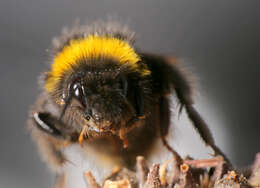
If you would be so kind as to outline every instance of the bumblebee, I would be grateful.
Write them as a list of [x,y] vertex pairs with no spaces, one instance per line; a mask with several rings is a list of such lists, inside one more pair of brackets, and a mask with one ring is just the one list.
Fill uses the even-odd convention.
[[134,47],[134,33],[127,28],[114,23],[98,23],[88,26],[79,26],[65,32],[59,37],[54,39],[49,69],[41,77],[42,94],[38,98],[30,113],[29,126],[33,137],[39,148],[42,157],[60,176],[64,175],[63,165],[68,161],[63,149],[77,143],[84,148],[106,156],[112,160],[116,160],[119,164],[133,169],[137,155],[149,156],[156,140],[161,139],[166,147],[181,161],[178,153],[168,145],[166,138],[170,124],[170,95],[175,93],[180,103],[180,113],[184,107],[187,114],[193,125],[200,135],[203,141],[213,149],[216,155],[225,156],[216,145],[207,125],[193,106],[193,91],[189,78],[177,62],[163,56],[146,53]]

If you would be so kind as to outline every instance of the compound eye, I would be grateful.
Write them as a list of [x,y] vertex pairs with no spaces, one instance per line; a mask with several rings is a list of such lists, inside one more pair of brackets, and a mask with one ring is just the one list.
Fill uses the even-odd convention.
[[78,83],[77,83],[73,85],[73,89],[74,95],[77,97],[79,97],[84,94],[83,93],[82,89]]
[[75,83],[72,88],[72,93],[76,99],[77,98],[83,105],[84,103],[84,99],[83,101],[84,96],[83,87],[82,88],[81,84],[77,83]]

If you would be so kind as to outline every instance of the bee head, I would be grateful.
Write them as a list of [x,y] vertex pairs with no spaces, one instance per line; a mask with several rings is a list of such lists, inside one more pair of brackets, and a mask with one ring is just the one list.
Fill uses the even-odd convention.
[[64,103],[63,107],[64,109],[64,115],[67,115],[67,118],[72,118],[73,115],[73,120],[82,125],[87,125],[91,129],[98,131],[116,131],[123,126],[126,126],[127,121],[141,113],[140,107],[137,107],[135,92],[139,87],[138,82],[134,83],[133,74],[135,73],[127,73],[127,67],[124,71],[121,66],[121,68],[112,64],[108,64],[101,66],[96,64],[96,62],[91,62],[92,66],[85,66],[85,68],[80,67],[79,70],[70,75],[64,83],[63,83],[61,96]]
[[61,118],[70,125],[80,129],[87,124],[89,130],[97,132],[106,132],[108,131],[116,133],[121,129],[132,125],[127,123],[136,117],[144,115],[144,106],[146,98],[146,93],[149,93],[147,77],[149,76],[150,72],[142,62],[140,57],[135,52],[128,42],[113,37],[97,36],[89,36],[89,37],[70,41],[56,56],[52,65],[51,69],[46,78],[45,87],[46,91],[54,97],[55,101],[62,101],[60,104],[62,108]]

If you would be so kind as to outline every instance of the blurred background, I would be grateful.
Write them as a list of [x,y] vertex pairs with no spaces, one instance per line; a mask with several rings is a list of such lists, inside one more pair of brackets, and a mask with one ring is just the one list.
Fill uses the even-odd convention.
[[[78,17],[84,23],[106,18],[111,15],[128,24],[137,34],[136,46],[146,51],[177,56],[182,63],[198,77],[199,94],[196,98],[196,106],[209,124],[210,128],[213,132],[217,143],[230,158],[233,163],[239,167],[251,164],[256,153],[260,151],[260,115],[260,83],[259,33],[260,13],[259,8],[260,2],[256,0],[220,0],[216,1],[198,0],[194,1],[182,0],[101,0],[97,1],[85,0],[0,0],[0,83],[1,87],[0,98],[0,120],[1,124],[0,139],[0,188],[43,188],[50,187],[53,180],[46,166],[41,161],[34,145],[25,127],[29,108],[40,91],[37,84],[37,77],[46,67],[49,55],[46,51],[49,47],[52,38],[60,34],[61,29],[65,26],[71,26]],[[185,136],[187,145],[194,148],[193,138]],[[177,144],[182,145],[182,137],[177,135]],[[191,127],[185,125],[181,127]]]

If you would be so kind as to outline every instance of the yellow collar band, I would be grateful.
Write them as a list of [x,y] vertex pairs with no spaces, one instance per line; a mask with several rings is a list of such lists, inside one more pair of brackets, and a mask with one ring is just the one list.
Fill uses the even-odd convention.
[[[136,70],[138,70],[139,66],[136,62],[140,61],[140,57],[136,54],[133,48],[125,41],[117,38],[104,36],[92,35],[87,36],[89,37],[79,39],[71,40],[68,45],[65,46],[55,57],[45,85],[45,89],[49,92],[54,91],[56,86],[59,82],[63,74],[71,69],[73,65],[77,65],[81,60],[93,58],[97,58],[102,57],[115,59],[120,64],[127,63],[131,67]],[[149,70],[139,70],[143,76],[151,74]]]

